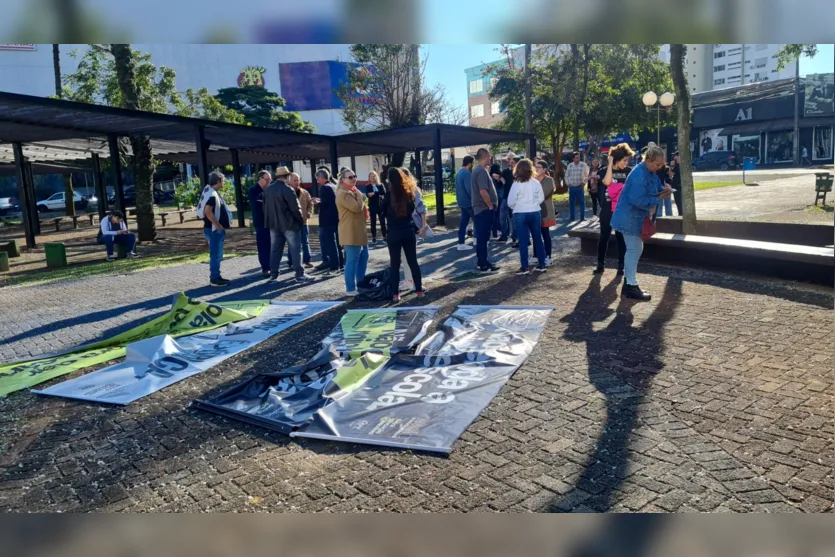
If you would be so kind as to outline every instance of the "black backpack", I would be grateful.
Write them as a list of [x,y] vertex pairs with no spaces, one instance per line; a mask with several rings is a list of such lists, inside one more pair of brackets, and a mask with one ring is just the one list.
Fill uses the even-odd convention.
[[366,275],[364,279],[358,282],[357,286],[358,294],[356,299],[360,301],[388,301],[392,299],[394,294],[391,290],[390,281],[391,271],[390,267],[379,271]]

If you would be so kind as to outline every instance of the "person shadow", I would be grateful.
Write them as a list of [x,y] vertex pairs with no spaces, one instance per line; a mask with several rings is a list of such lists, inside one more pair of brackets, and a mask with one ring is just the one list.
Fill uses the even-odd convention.
[[[619,281],[616,279],[601,288],[601,275],[593,278],[585,292],[581,295],[573,311],[561,320],[568,324],[563,337],[570,342],[586,343],[589,382],[605,397],[606,417],[593,453],[587,460],[576,483],[567,493],[551,502],[547,510],[551,512],[592,511],[604,512],[610,510],[613,505],[617,490],[628,474],[628,458],[630,437],[638,422],[640,405],[644,402],[653,378],[664,366],[660,358],[664,345],[663,328],[673,316],[680,300],[682,281],[670,277],[661,298],[649,317],[639,327],[634,325],[635,318],[632,311],[636,302],[621,298],[615,310],[610,307],[618,296]],[[605,328],[595,331],[595,324],[609,319],[614,312],[614,317]]]

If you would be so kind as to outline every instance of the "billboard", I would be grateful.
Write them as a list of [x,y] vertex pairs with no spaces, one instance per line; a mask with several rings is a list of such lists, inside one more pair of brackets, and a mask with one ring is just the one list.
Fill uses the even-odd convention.
[[804,116],[832,116],[835,112],[835,73],[827,73],[825,74],[808,74],[805,79],[805,89]]
[[[304,111],[338,109],[344,108],[344,102],[339,98],[338,91],[349,82],[349,72],[358,68],[370,77],[373,73],[373,69],[358,64],[335,61],[318,61],[314,62],[283,63],[279,65],[279,75],[281,95],[286,101],[285,111]],[[360,88],[353,92],[352,97],[362,101],[374,102],[369,93]]]

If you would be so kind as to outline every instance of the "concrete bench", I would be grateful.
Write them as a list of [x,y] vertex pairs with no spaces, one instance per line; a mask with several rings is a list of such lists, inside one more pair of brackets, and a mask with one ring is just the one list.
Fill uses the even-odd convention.
[[174,215],[179,215],[180,224],[184,223],[184,215],[192,211],[190,208],[185,210],[179,210],[163,212],[159,213],[162,220],[162,227],[166,226],[166,220],[169,216]]
[[54,225],[55,229],[55,231],[60,231],[60,223],[67,217],[54,217],[56,218],[52,218],[41,221],[41,224],[45,224]]
[[[748,272],[768,276],[832,285],[835,280],[835,250],[829,247],[800,245],[744,239],[679,234],[659,232],[645,242],[644,257],[661,262],[672,262],[728,270]],[[591,255],[597,253],[599,230],[597,225],[570,230],[567,236],[581,238],[581,252]],[[613,234],[607,255],[615,255],[617,249]]]
[[69,217],[73,222],[73,228],[76,229],[78,228],[78,219],[90,218],[89,219],[90,226],[93,226],[94,222],[95,213],[90,213],[86,214],[77,215]]

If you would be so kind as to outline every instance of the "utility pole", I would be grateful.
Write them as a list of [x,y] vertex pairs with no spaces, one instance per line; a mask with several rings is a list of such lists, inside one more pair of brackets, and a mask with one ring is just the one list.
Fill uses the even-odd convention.
[[[525,44],[525,87],[524,91],[525,103],[525,130],[527,134],[532,134],[532,112],[531,99],[532,93],[531,74],[531,70],[530,66],[531,62],[532,44]],[[531,152],[532,143],[528,140],[526,147],[526,156],[532,160],[537,155]]]
[[794,133],[793,131],[794,139],[794,162],[795,166],[800,166],[800,148],[799,125],[799,61],[800,57],[799,55],[796,61],[796,66],[794,100]]

